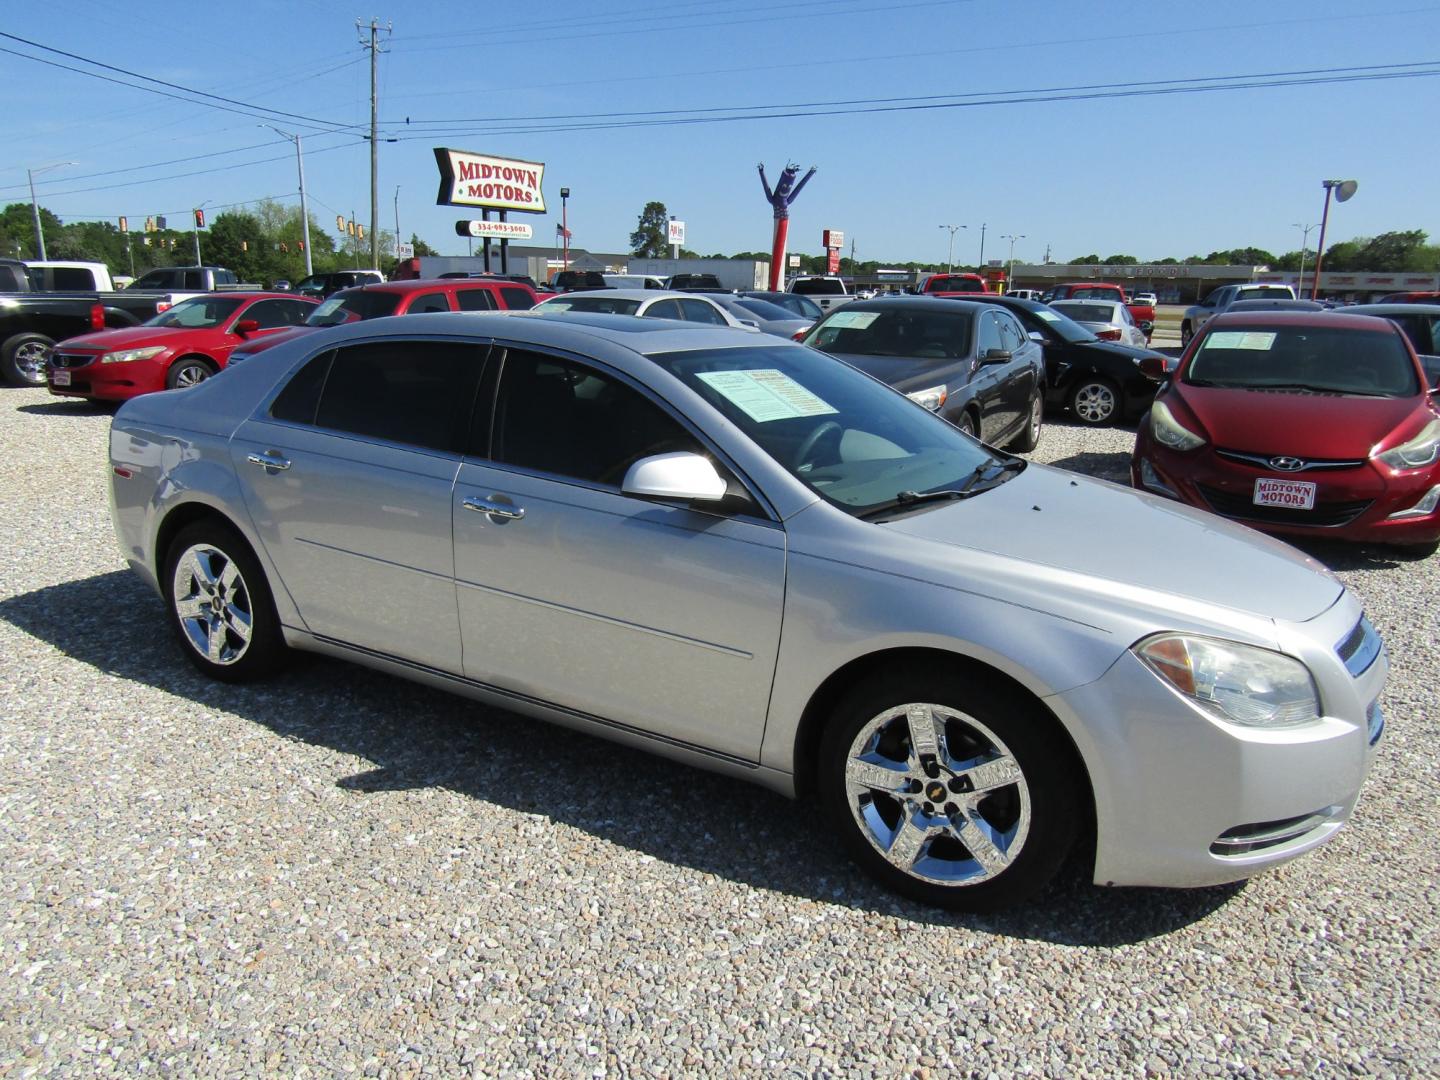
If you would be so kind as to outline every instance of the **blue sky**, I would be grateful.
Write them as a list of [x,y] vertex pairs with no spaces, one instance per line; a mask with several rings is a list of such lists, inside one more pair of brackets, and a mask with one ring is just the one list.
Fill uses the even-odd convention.
[[[984,222],[987,259],[1005,255],[1013,233],[1017,261],[1125,252],[1146,260],[1253,244],[1279,252],[1299,248],[1298,223],[1319,222],[1323,177],[1358,179],[1356,198],[1332,211],[1328,241],[1417,227],[1440,239],[1433,118],[1440,114],[1440,77],[1408,78],[1211,92],[565,131],[535,131],[578,122],[533,118],[631,112],[605,123],[662,120],[696,108],[731,116],[759,106],[886,99],[903,106],[942,94],[983,101],[1013,91],[1440,61],[1440,3],[1319,0],[1302,5],[956,0],[683,0],[461,5],[415,2],[363,11],[321,0],[189,6],[83,0],[10,0],[0,30],[87,58],[243,103],[232,112],[157,96],[1,52],[10,128],[0,160],[0,201],[27,201],[25,168],[75,161],[36,179],[41,203],[65,219],[143,217],[272,196],[297,201],[293,146],[259,126],[250,105],[283,112],[275,126],[303,133],[312,216],[332,230],[337,211],[368,219],[368,61],[357,43],[356,17],[394,23],[378,70],[382,137],[379,186],[381,226],[392,228],[397,184],[400,224],[448,254],[466,250],[453,223],[474,213],[437,205],[434,145],[546,162],[547,216],[515,215],[551,238],[566,185],[575,244],[603,251],[623,251],[644,202],[657,198],[688,224],[687,246],[701,252],[769,249],[772,220],[754,168],[762,160],[773,177],[788,159],[820,170],[793,207],[790,250],[818,252],[822,228],[843,229],[862,260],[944,260],[950,223],[969,226],[955,235],[956,261],[976,259]],[[3,38],[0,46],[91,71],[90,65]]]

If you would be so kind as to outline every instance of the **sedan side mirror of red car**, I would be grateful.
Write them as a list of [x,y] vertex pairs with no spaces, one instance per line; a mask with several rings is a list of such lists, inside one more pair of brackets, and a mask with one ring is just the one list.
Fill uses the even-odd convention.
[[232,332],[243,336],[254,332],[260,329],[260,325],[256,319],[243,319],[236,323]]
[[1158,382],[1167,378],[1166,363],[1166,358],[1161,356],[1144,356],[1139,363],[1139,369],[1144,375]]

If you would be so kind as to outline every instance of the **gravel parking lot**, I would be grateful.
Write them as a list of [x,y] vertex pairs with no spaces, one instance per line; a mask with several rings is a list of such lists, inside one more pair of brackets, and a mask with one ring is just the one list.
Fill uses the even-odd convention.
[[[205,681],[187,665],[167,632],[160,603],[120,563],[104,495],[107,412],[31,390],[0,390],[0,550],[0,844],[0,1076],[104,1074],[454,1076],[773,1074],[802,1076],[1432,1075],[1440,1071],[1439,802],[1435,797],[1440,556],[1419,562],[1380,548],[1312,547],[1362,597],[1390,647],[1389,730],[1354,824],[1322,852],[1242,886],[1190,892],[1096,889],[1073,872],[1036,905],[1009,916],[948,916],[898,900],[859,876],[805,804],[335,662],[303,659],[276,683],[239,689]],[[1090,431],[1051,419],[1035,459],[1123,481],[1133,430]]]

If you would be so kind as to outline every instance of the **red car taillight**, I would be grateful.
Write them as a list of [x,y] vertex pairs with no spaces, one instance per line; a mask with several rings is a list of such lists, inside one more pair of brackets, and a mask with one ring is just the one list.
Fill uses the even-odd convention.
[[158,301],[156,307],[157,314],[162,313],[170,309],[173,305],[167,301]]
[[1100,340],[1111,341],[1117,341],[1121,340],[1122,334],[1120,330],[1114,328],[1097,331],[1096,335]]
[[799,342],[803,340],[810,328],[806,326],[806,328],[799,330],[792,334],[792,340]]
[[103,305],[98,302],[90,307],[89,320],[91,329],[95,331],[103,331],[105,328],[105,317]]

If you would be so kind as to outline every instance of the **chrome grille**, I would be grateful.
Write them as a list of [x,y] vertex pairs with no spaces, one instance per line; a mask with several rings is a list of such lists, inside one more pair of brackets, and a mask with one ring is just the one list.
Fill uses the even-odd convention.
[[1301,510],[1289,507],[1259,506],[1254,504],[1249,494],[1233,493],[1198,483],[1198,490],[1216,513],[1239,520],[1255,521],[1264,523],[1334,528],[1342,526],[1356,519],[1370,507],[1372,500],[1340,501],[1317,501],[1312,510]]
[[[1272,458],[1291,455],[1266,455],[1216,448],[1215,453],[1224,459],[1268,471],[1278,472],[1270,463]],[[1336,470],[1358,468],[1366,464],[1365,459],[1353,460],[1307,459],[1296,458],[1303,463],[1298,469],[1283,470],[1289,474],[1317,470]]]
[[99,354],[64,352],[55,351],[50,356],[50,366],[56,368],[77,368],[86,366],[98,360]]

